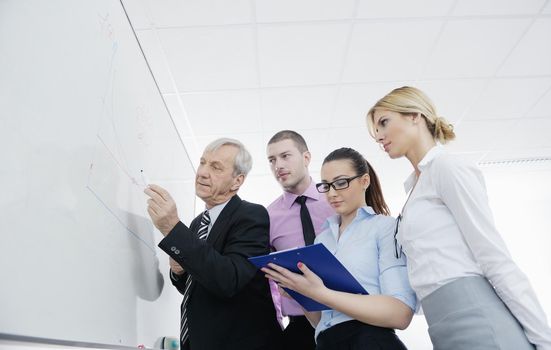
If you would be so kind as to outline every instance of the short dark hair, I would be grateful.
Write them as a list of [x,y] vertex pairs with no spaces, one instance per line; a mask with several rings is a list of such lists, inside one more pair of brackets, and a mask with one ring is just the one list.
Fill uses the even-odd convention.
[[301,153],[308,151],[308,148],[306,142],[302,136],[298,133],[294,131],[290,130],[283,130],[278,132],[268,141],[268,145],[281,141],[289,139],[293,141]]

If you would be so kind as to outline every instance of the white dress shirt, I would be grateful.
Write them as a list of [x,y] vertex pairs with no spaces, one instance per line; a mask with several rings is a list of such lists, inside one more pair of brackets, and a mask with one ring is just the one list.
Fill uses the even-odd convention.
[[420,172],[418,179],[415,173],[411,174],[405,184],[406,191],[414,189],[405,206],[397,235],[397,239],[408,259],[408,275],[412,287],[421,301],[438,288],[459,278],[470,276],[485,276],[491,283],[500,297],[523,327],[528,339],[540,349],[551,349],[551,330],[547,323],[546,317],[526,276],[513,261],[503,240],[495,226],[489,205],[483,175],[477,167],[447,153],[442,146],[436,146],[429,151],[417,166]]
[[209,209],[207,208],[204,209],[208,209],[209,213],[210,221],[208,228],[207,234],[210,234],[210,232],[214,224],[224,208],[228,204],[231,199],[231,198],[225,202],[221,204],[219,204]]

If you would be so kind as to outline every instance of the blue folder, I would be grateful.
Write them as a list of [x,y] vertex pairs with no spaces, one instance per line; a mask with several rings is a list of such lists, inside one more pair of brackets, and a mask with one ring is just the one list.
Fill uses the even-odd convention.
[[[252,263],[259,268],[266,267],[268,263],[273,263],[296,273],[301,273],[297,266],[297,262],[302,262],[312,271],[322,279],[326,287],[334,290],[351,293],[362,294],[369,294],[352,275],[326,247],[321,243],[317,243],[309,246],[288,250],[276,252],[266,255],[248,258]],[[285,288],[288,294],[294,298],[302,307],[308,311],[318,311],[331,309],[329,307],[294,291]]]

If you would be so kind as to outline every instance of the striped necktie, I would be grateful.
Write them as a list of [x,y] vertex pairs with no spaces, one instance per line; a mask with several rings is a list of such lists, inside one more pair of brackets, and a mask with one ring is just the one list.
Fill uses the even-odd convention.
[[[192,276],[188,273],[185,284],[181,313],[181,330],[180,334],[181,344],[181,348],[184,349],[184,344],[188,341],[189,337],[189,330],[187,312],[187,305],[189,300],[190,292],[190,287],[192,283]],[[202,215],[198,231],[197,232],[197,237],[202,240],[206,239],[208,234],[208,228],[211,220],[209,214],[208,210],[205,210]]]

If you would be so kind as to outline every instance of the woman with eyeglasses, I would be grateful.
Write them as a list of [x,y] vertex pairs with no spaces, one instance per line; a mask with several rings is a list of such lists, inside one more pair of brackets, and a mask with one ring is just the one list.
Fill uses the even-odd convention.
[[370,295],[360,295],[335,291],[325,287],[321,279],[300,262],[298,267],[303,274],[298,274],[276,265],[269,264],[270,268],[262,268],[267,277],[275,281],[282,287],[288,288],[313,299],[332,308],[321,312],[304,312],[311,324],[316,328],[315,333],[317,350],[362,349],[407,349],[394,333],[394,329],[405,329],[411,321],[416,305],[416,297],[408,282],[405,258],[395,259],[393,236],[395,221],[389,214],[376,173],[362,155],[350,148],[342,148],[334,151],[325,158],[321,171],[322,182],[316,185],[319,192],[326,193],[328,201],[337,214],[326,221],[322,232],[316,238],[315,243],[323,243],[351,273]]
[[405,156],[412,164],[414,171],[405,183],[410,193],[397,223],[396,256],[407,255],[409,279],[421,303],[429,328],[429,332],[434,348],[438,350],[487,349],[533,349],[533,344],[539,349],[551,349],[551,330],[547,324],[546,317],[527,278],[513,261],[502,238],[496,229],[489,206],[482,174],[477,167],[447,153],[441,145],[455,138],[452,126],[437,114],[434,105],[421,90],[411,87],[402,87],[392,91],[377,102],[369,111],[367,116],[370,132],[392,159]]

